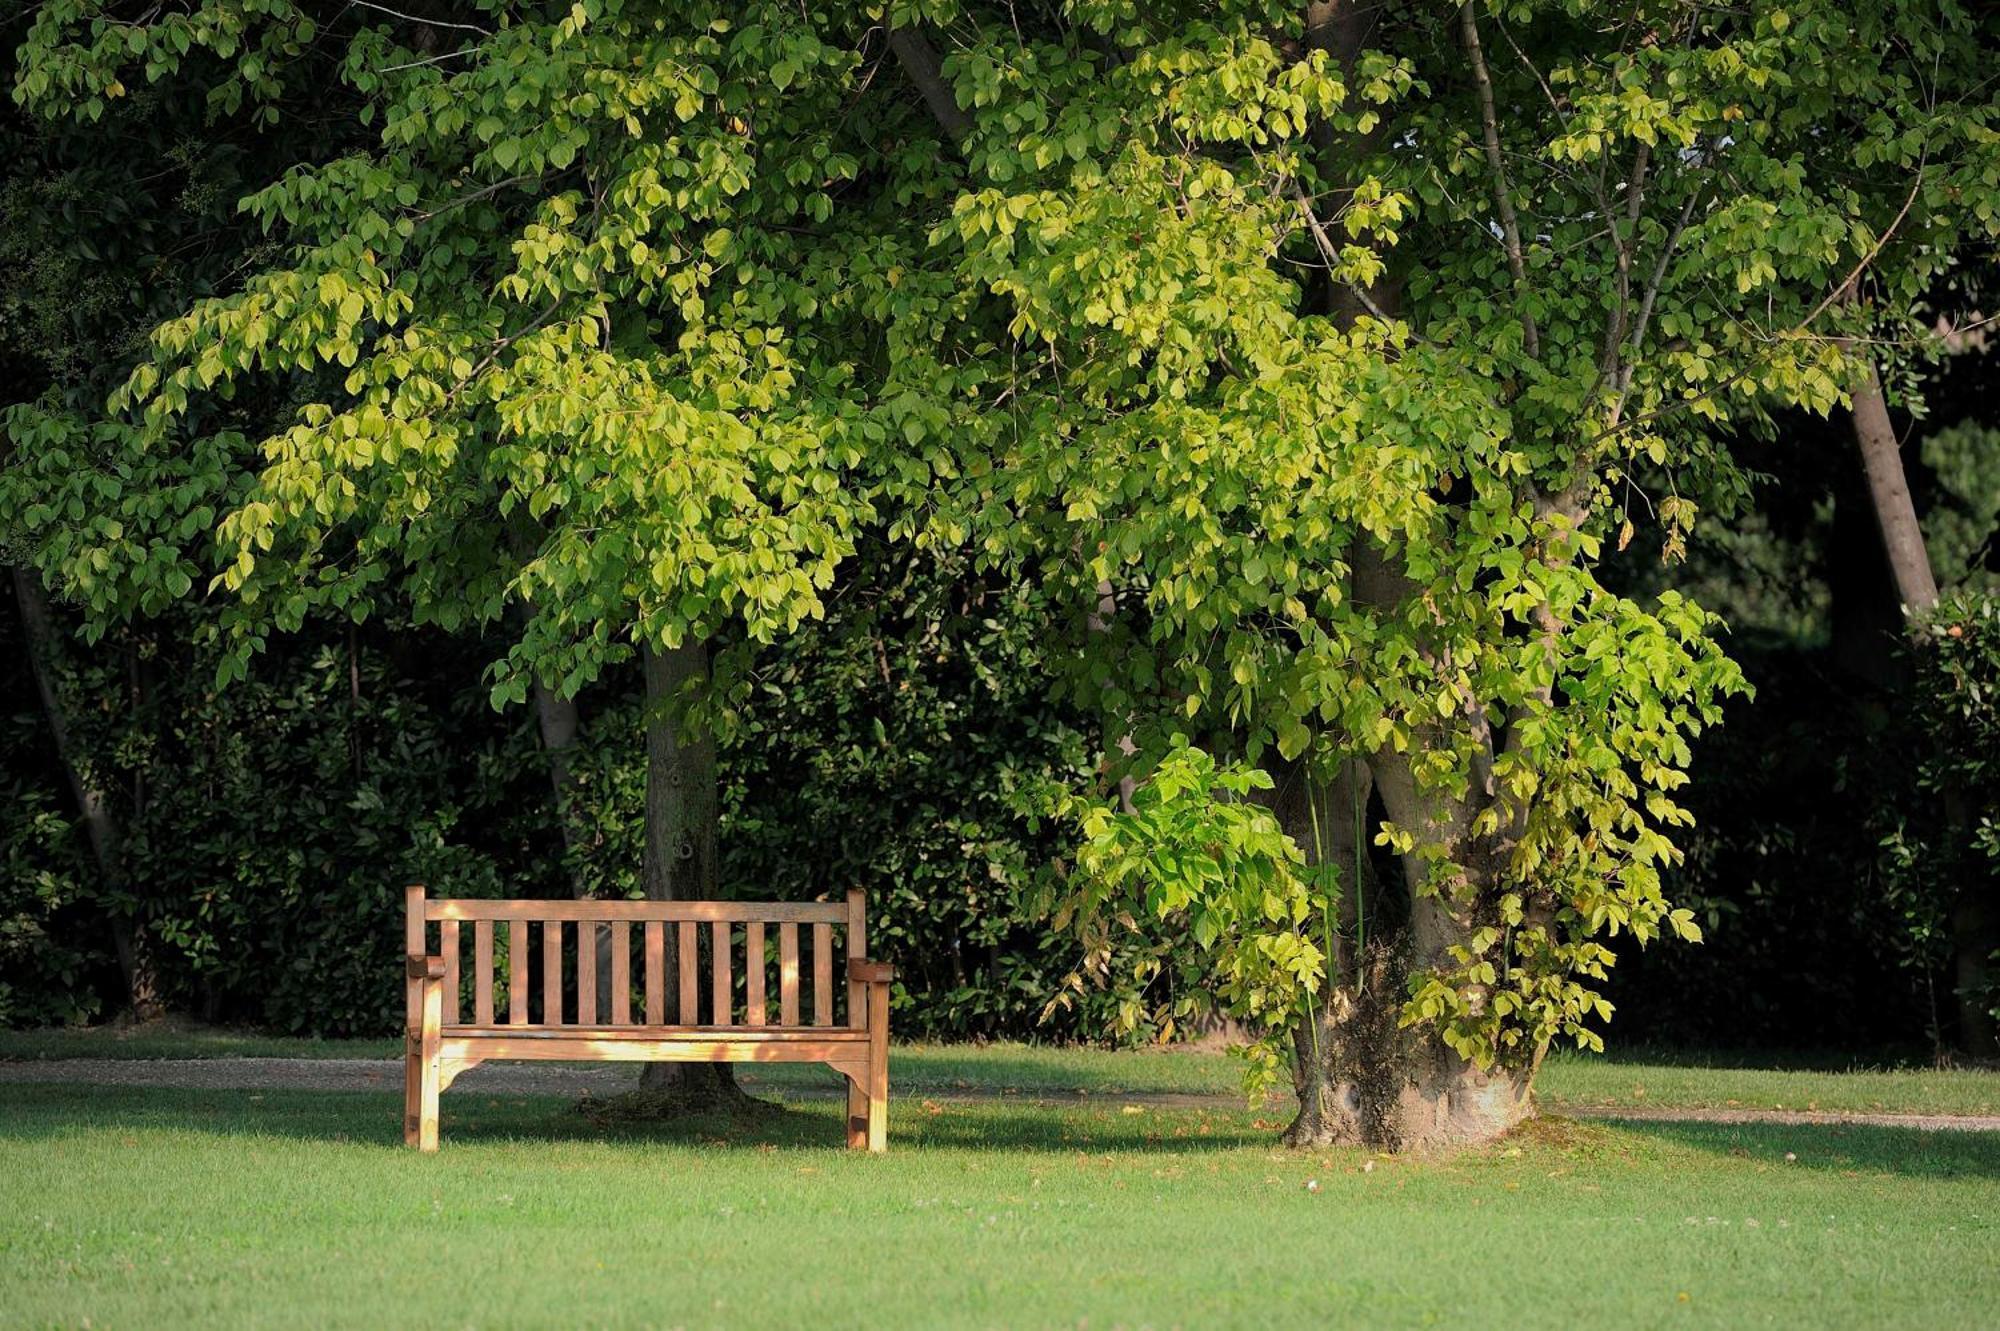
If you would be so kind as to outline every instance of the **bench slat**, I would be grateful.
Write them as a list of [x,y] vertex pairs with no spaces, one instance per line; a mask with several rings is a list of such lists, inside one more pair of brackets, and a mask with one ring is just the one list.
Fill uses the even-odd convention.
[[812,929],[813,991],[813,1021],[816,1026],[827,1027],[833,1025],[832,930],[829,924],[815,924]]
[[640,1034],[612,1036],[581,1037],[567,1031],[539,1033],[553,1038],[538,1038],[535,1031],[518,1031],[506,1036],[468,1037],[448,1031],[439,1043],[444,1062],[498,1059],[593,1061],[757,1062],[852,1062],[867,1044],[849,1031],[803,1031],[797,1040],[747,1040],[714,1034],[698,1037],[650,1038]]
[[652,920],[644,924],[644,1008],[646,1025],[655,1026],[664,1024],[664,927],[662,921]]
[[460,1019],[460,999],[461,951],[458,921],[453,920],[441,922],[440,929],[441,950],[446,966],[443,984],[443,999],[442,1020],[444,1024],[456,1024]]
[[475,975],[474,986],[476,1019],[480,1025],[491,1025],[493,1017],[493,923],[487,920],[479,920],[475,927]]
[[526,1026],[528,1022],[528,992],[529,920],[517,919],[509,922],[508,942],[509,958],[509,1022],[517,1026]]
[[600,926],[592,922],[579,922],[577,927],[578,1025],[593,1026],[597,1024],[597,950]]
[[815,1042],[829,1040],[866,1040],[867,1032],[829,1031],[810,1026],[786,1028],[772,1025],[755,1030],[739,1025],[723,1027],[710,1025],[649,1027],[637,1025],[622,1027],[601,1026],[593,1028],[566,1026],[561,1028],[533,1027],[522,1029],[502,1024],[486,1027],[463,1025],[440,1028],[446,1037],[519,1040],[653,1040],[698,1039],[752,1043]]
[[516,920],[663,921],[795,923],[840,923],[847,917],[844,903],[806,902],[576,900],[514,899],[427,899],[424,904],[425,920]]
[[732,1026],[733,988],[731,961],[731,925],[725,921],[711,922],[712,980],[711,997],[712,1019],[719,1028]]
[[[858,889],[848,892],[847,904],[846,955],[850,961],[866,959],[865,902],[863,895]],[[845,1021],[848,1028],[861,1029],[866,1026],[864,985],[850,978],[846,987],[847,995]]]
[[680,1023],[685,1026],[698,1025],[698,967],[697,924],[692,921],[681,921],[678,925],[677,968],[678,990],[678,1015]]
[[563,926],[561,921],[549,920],[541,924],[543,951],[543,997],[542,1024],[549,1026],[563,1026],[563,965],[562,960]]
[[767,1016],[765,983],[766,977],[765,930],[763,922],[752,922],[746,924],[746,1021],[749,1026],[760,1027],[766,1025]]
[[780,1024],[786,1026],[799,1026],[799,945],[798,926],[794,923],[782,923],[780,929]]
[[631,1025],[630,1002],[630,928],[628,922],[620,920],[612,923],[612,1010],[610,1014],[611,1025]]

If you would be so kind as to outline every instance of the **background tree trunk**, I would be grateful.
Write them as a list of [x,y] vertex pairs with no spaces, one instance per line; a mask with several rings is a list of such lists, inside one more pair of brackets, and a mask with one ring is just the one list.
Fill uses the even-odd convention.
[[[1887,564],[1905,614],[1929,611],[1938,605],[1939,591],[1912,499],[1898,441],[1875,369],[1870,365],[1851,393],[1853,430]],[[2000,944],[2000,917],[1989,900],[1990,886],[1981,880],[1957,883],[1958,901],[1952,912],[1953,986],[1960,1048],[1977,1059],[2000,1056],[2000,1035],[1986,1002],[1994,951]],[[1971,839],[1970,817],[1948,793],[1944,802],[1946,834],[1954,846],[1966,845]]]
[[[83,756],[78,752],[56,684],[54,669],[60,647],[39,582],[32,574],[16,566],[11,573],[32,672],[60,765],[71,789],[105,893],[111,897],[125,890],[121,852],[122,835],[102,783],[87,771]],[[134,1019],[145,1020],[161,1015],[162,1007],[155,966],[149,955],[142,929],[122,911],[110,906],[106,913],[112,944],[125,983],[127,1003]]]
[[[685,690],[707,677],[709,662],[706,642],[690,641],[670,650],[644,649],[647,765],[643,883],[648,900],[712,900],[720,893],[717,851],[719,811],[718,771],[714,739],[705,729],[688,726],[681,713]],[[728,1064],[655,1063],[646,1065],[640,1081],[644,1090],[708,1098],[742,1096]],[[667,947],[664,982],[670,1003],[678,991],[678,948]]]
[[1887,411],[1877,374],[1871,365],[1851,393],[1853,429],[1884,549],[1902,603],[1911,613],[1931,609],[1939,599],[1932,567],[1914,509],[1896,435]]
[[[540,737],[549,773],[565,855],[565,868],[573,899],[590,896],[589,885],[580,868],[591,838],[580,818],[573,762],[580,732],[580,709],[574,699],[566,698],[537,679],[531,693]],[[595,932],[596,1012],[607,1013],[611,1010],[611,938],[609,929],[597,928]]]

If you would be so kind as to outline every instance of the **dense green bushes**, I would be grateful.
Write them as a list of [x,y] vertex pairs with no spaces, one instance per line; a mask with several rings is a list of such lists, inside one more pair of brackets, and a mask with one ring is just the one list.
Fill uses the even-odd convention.
[[[523,708],[496,715],[487,704],[481,644],[397,626],[305,634],[262,655],[251,678],[218,693],[189,619],[155,622],[57,664],[75,742],[110,790],[123,834],[124,887],[104,888],[82,844],[9,614],[4,627],[15,736],[7,752],[11,812],[0,835],[0,1020],[16,1025],[105,1017],[121,1006],[109,919],[131,920],[169,1008],[315,1035],[386,1032],[399,1020],[397,908],[406,881],[461,895],[567,896],[573,878],[600,895],[637,894],[642,847],[643,759],[637,679],[615,679],[585,695],[574,815],[589,834],[567,864],[544,754]],[[1030,831],[1016,792],[1087,771],[1088,745],[1041,689],[1033,650],[1003,602],[1020,594],[932,568],[919,574],[873,558],[857,569],[840,627],[811,626],[784,649],[745,658],[723,756],[724,885],[735,894],[797,900],[867,888],[877,948],[900,964],[899,1026],[914,1035],[1093,1034],[1104,1026],[1090,1002],[1043,1028],[1036,1019],[1073,963],[1069,945],[1023,917],[1024,888],[1062,851],[1055,830]]]

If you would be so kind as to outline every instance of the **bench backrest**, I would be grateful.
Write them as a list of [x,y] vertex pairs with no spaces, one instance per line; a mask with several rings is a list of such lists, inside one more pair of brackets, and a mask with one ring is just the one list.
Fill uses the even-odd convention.
[[[443,1024],[517,1028],[600,1027],[864,1027],[862,986],[848,981],[846,959],[866,957],[864,895],[852,890],[843,902],[430,899],[421,885],[406,889],[406,949],[411,956],[439,955],[444,959]],[[767,986],[773,943],[778,977],[778,1019],[772,1023]],[[496,945],[504,959],[504,1023],[496,1021]],[[465,971],[464,947],[471,941],[472,969]],[[469,977],[470,1013],[462,1002]],[[641,983],[634,1005],[634,977]]]

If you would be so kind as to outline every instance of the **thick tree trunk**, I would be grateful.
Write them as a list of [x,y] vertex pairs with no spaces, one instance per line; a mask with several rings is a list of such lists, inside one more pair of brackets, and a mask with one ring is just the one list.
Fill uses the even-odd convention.
[[[13,587],[23,626],[31,669],[60,764],[71,789],[103,887],[111,895],[124,889],[121,833],[105,790],[86,770],[83,757],[77,750],[52,672],[59,648],[41,587],[32,574],[18,567],[11,570]],[[130,1014],[141,1021],[159,1015],[162,1009],[157,973],[142,932],[128,916],[114,908],[106,911],[111,942],[124,979]]]
[[1343,891],[1322,1005],[1294,1033],[1293,1081],[1299,1108],[1283,1139],[1297,1148],[1344,1145],[1401,1151],[1432,1151],[1491,1140],[1532,1114],[1529,1071],[1481,1071],[1458,1058],[1427,1032],[1402,1030],[1398,1022],[1413,962],[1440,954],[1461,928],[1446,909],[1430,898],[1413,900],[1409,925],[1392,932],[1381,928],[1383,891],[1366,850],[1366,810],[1373,780],[1368,764],[1349,761],[1330,782],[1315,782],[1299,764],[1282,768],[1268,802],[1281,825],[1314,864],[1329,860],[1340,867]]
[[[1318,1060],[1313,1074],[1300,1077],[1301,1114],[1286,1137],[1294,1145],[1353,1144],[1394,1151],[1438,1151],[1495,1139],[1533,1115],[1533,1065],[1482,1070],[1464,1061],[1427,1028],[1404,1029],[1399,1021],[1410,976],[1435,966],[1474,928],[1473,909],[1425,889],[1426,865],[1415,856],[1403,856],[1401,889],[1408,906],[1408,924],[1393,935],[1372,936],[1358,960],[1360,974],[1346,999],[1331,1006],[1302,1053]],[[1421,790],[1405,754],[1382,752],[1367,764],[1389,820],[1448,847],[1470,881],[1459,884],[1457,902],[1488,900],[1500,863],[1498,850],[1471,836],[1478,789],[1459,801]],[[1303,1097],[1315,1076],[1320,1084],[1315,1103]]]
[[[582,849],[581,829],[575,820],[572,760],[580,729],[580,715],[576,702],[537,680],[531,689],[539,735],[548,766],[551,788],[557,804],[559,823],[566,849],[574,856]],[[572,895],[583,895],[579,889]]]
[[1316,1101],[1303,1105],[1283,1138],[1292,1147],[1354,1146],[1393,1152],[1434,1153],[1493,1141],[1534,1115],[1530,1072],[1497,1068],[1484,1073],[1434,1041],[1395,1031],[1397,1003],[1392,996],[1367,1013],[1357,1010],[1344,1024],[1331,1024],[1301,1056],[1316,1054],[1321,1060]]
[[[1531,1071],[1484,1073],[1462,1061],[1427,1031],[1400,1028],[1407,976],[1441,952],[1458,926],[1437,902],[1418,895],[1418,867],[1406,859],[1402,884],[1379,882],[1367,852],[1366,808],[1377,779],[1373,764],[1350,760],[1331,784],[1316,786],[1299,773],[1279,773],[1271,805],[1282,826],[1313,863],[1331,857],[1343,867],[1342,930],[1331,955],[1325,1001],[1294,1033],[1294,1086],[1300,1106],[1283,1139],[1295,1148],[1346,1145],[1397,1151],[1434,1151],[1494,1139],[1532,1114]],[[1309,0],[1305,8],[1307,43],[1329,55],[1351,78],[1381,10],[1350,0]],[[1340,135],[1324,124],[1313,133],[1322,176],[1335,184],[1323,212],[1337,216],[1352,196],[1352,188],[1336,182],[1352,177],[1388,131],[1386,119],[1365,135]],[[1371,543],[1356,546],[1350,594],[1358,601],[1392,608],[1416,589]],[[1321,295],[1322,307],[1344,328],[1365,314],[1397,316],[1401,302],[1393,279],[1387,276],[1368,292],[1330,283]],[[1411,827],[1435,822],[1439,810],[1421,807],[1401,757],[1386,756],[1383,765],[1395,789],[1383,792],[1392,819]],[[1394,913],[1383,911],[1384,894],[1395,889],[1405,898]],[[1462,810],[1450,810],[1445,819],[1461,830],[1469,821]]]
[[[719,793],[716,751],[712,735],[683,721],[680,705],[685,690],[708,675],[708,652],[705,642],[692,641],[665,652],[648,646],[644,651],[647,768],[643,881],[647,898],[654,900],[715,899],[719,889],[718,850]],[[645,1067],[640,1083],[644,1090],[707,1098],[743,1098],[729,1065],[657,1063]],[[664,987],[670,999],[678,992],[678,950],[666,948]]]

